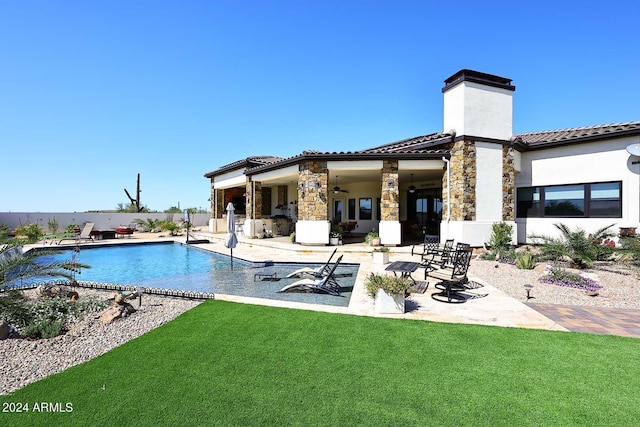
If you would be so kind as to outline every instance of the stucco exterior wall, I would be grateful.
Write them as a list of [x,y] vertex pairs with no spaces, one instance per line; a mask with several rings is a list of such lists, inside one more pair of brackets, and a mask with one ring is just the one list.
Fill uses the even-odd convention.
[[507,140],[512,136],[512,91],[504,89],[491,87],[468,81],[457,85],[444,93],[444,126],[443,131],[447,132],[451,129],[455,129],[458,135],[480,136],[488,138]]
[[594,143],[577,144],[537,151],[525,152],[521,154],[521,172],[516,174],[516,187],[523,187],[618,181],[622,181],[622,218],[515,218],[519,225],[518,242],[523,243],[528,240],[526,236],[533,234],[558,235],[553,223],[563,222],[573,227],[580,227],[589,232],[610,224],[615,223],[615,227],[640,227],[640,164],[632,164],[640,159],[636,156],[631,156],[626,150],[627,145],[640,142],[640,137],[629,137]]
[[494,221],[498,222],[502,220],[502,159],[503,153],[501,144],[496,144],[480,142],[476,142],[476,186],[475,190],[476,206],[476,221]]

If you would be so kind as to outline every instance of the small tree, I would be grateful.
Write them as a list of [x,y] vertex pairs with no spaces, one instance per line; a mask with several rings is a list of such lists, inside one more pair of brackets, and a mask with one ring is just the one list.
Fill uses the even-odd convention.
[[59,224],[56,218],[54,217],[52,218],[48,218],[47,224],[49,233],[52,234],[56,234],[58,230],[59,226]]

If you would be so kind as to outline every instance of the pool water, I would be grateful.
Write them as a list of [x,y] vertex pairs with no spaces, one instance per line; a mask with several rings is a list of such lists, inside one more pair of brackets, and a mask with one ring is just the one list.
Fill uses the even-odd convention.
[[[243,296],[327,305],[348,306],[358,269],[358,264],[340,264],[336,269],[336,277],[343,290],[339,297],[321,293],[277,292],[283,287],[299,279],[287,279],[286,275],[304,266],[316,267],[322,264],[278,263],[253,263],[233,257],[233,271],[229,256],[177,243],[152,243],[82,248],[77,258],[78,262],[92,266],[88,269],[84,269],[75,277],[79,281],[100,282],[154,288],[171,289]],[[65,250],[58,254],[49,256],[56,260],[71,260],[71,250]],[[275,278],[255,276],[256,272],[264,272],[275,273]]]

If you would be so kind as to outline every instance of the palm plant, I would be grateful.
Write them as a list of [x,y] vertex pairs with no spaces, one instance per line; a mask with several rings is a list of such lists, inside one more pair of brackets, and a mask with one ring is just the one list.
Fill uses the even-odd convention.
[[530,235],[529,237],[536,240],[542,240],[541,254],[543,258],[556,261],[567,259],[572,267],[582,269],[591,266],[603,253],[602,248],[599,243],[608,237],[614,236],[609,230],[614,224],[599,229],[593,234],[587,235],[585,231],[579,228],[572,230],[565,224],[561,223],[557,223],[553,225],[560,231],[560,237],[553,237],[541,235]]
[[161,222],[160,220],[151,218],[147,218],[146,221],[138,218],[138,219],[133,220],[134,223],[142,228],[144,232],[151,232],[159,228]]
[[13,240],[5,240],[3,243],[0,238],[0,289],[5,288],[14,282],[31,278],[44,277],[60,277],[69,279],[73,279],[73,270],[80,268],[89,268],[89,266],[68,260],[62,261],[43,262],[40,258],[46,255],[51,255],[54,251],[30,251],[23,254],[17,241]]

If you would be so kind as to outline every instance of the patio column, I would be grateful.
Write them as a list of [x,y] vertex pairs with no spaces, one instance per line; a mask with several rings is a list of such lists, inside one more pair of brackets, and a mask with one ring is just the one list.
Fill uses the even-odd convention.
[[503,190],[503,194],[502,217],[503,221],[515,221],[515,158],[513,146],[503,146],[503,180],[502,184]]
[[[503,221],[508,222],[514,229],[513,242],[516,243],[515,206],[515,177],[514,156],[512,147],[499,143],[473,140],[469,139],[457,141],[452,145],[449,166],[443,178],[443,195],[445,202],[443,220],[441,227],[441,240],[450,239],[468,243],[475,247],[479,247],[490,239],[492,224]],[[449,178],[449,189],[445,186]],[[446,217],[450,212],[450,218]]]
[[213,180],[211,180],[211,209],[209,225],[209,232],[217,232],[224,231],[219,223],[224,221],[217,221],[223,219],[224,209],[224,204],[225,200],[224,195],[224,190],[220,189],[215,189]]
[[401,242],[401,231],[399,203],[399,187],[398,164],[398,160],[383,160],[381,191],[381,220],[379,226],[379,232],[382,244],[387,245],[399,245]]
[[261,182],[248,179],[246,185],[246,217],[244,227],[244,231],[245,235],[252,238],[256,237],[257,233],[263,231],[262,220],[262,191]]
[[303,161],[299,167],[298,190],[298,219],[296,223],[296,242],[309,245],[324,245],[329,243],[329,238],[330,224],[328,220],[328,171],[326,161]]

